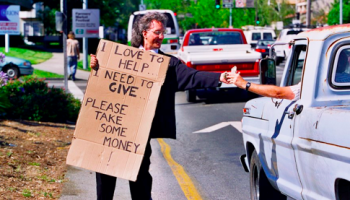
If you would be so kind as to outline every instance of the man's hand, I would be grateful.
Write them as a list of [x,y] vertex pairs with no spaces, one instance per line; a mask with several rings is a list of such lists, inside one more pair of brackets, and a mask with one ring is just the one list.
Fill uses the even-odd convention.
[[220,82],[227,84],[231,83],[229,82],[230,78],[228,78],[234,74],[230,72],[225,72],[221,74],[220,78]]
[[91,69],[98,70],[99,66],[98,61],[96,57],[96,55],[92,54],[90,54],[90,65]]
[[247,82],[247,81],[243,79],[240,75],[240,72],[236,73],[229,73],[231,74],[227,76],[229,81],[229,83],[233,84],[242,89],[245,89]]

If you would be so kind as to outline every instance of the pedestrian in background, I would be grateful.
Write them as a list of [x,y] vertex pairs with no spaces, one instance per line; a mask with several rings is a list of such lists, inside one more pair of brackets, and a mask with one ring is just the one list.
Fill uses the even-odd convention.
[[68,79],[72,78],[73,81],[75,81],[75,76],[77,68],[77,61],[80,59],[79,44],[78,40],[75,39],[75,35],[73,31],[71,31],[68,33],[67,46],[67,59],[68,73],[69,77]]
[[[144,156],[136,182],[129,181],[131,196],[133,200],[151,200],[152,177],[149,171],[151,151],[150,138],[176,138],[175,107],[175,92],[191,89],[214,87],[219,87],[221,83],[230,83],[226,79],[226,73],[214,73],[199,71],[188,67],[177,58],[173,56],[163,53],[160,48],[164,38],[167,17],[161,13],[153,12],[145,15],[134,24],[131,42],[132,46],[143,50],[171,57],[164,84],[161,88],[154,118],[151,127],[149,139],[147,143]],[[97,187],[97,200],[112,200],[115,188],[116,181],[116,177],[111,176],[99,173],[96,173]],[[92,69],[98,70],[98,61],[95,55],[91,55],[91,61],[90,65]],[[231,73],[227,73],[229,76]]]

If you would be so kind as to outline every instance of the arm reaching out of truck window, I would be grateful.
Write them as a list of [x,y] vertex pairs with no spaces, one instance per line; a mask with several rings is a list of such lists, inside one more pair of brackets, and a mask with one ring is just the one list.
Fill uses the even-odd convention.
[[300,91],[301,85],[300,83],[296,85],[284,87],[274,86],[276,85],[264,85],[252,83],[250,83],[241,77],[239,72],[237,73],[232,73],[228,76],[229,80],[230,83],[234,84],[238,87],[263,96],[282,99],[297,100],[300,98]]

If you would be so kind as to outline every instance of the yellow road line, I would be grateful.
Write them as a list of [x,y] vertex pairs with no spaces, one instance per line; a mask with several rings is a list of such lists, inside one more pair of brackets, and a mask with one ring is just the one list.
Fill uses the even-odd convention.
[[171,147],[162,139],[157,139],[161,147],[161,150],[164,156],[172,170],[174,175],[176,178],[181,188],[188,200],[203,200],[193,183],[191,179],[186,173],[182,166],[175,161],[173,159],[170,153],[171,151]]

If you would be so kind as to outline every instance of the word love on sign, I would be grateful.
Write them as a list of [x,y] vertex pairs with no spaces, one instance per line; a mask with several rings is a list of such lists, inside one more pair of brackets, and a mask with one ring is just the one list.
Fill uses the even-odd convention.
[[78,119],[71,147],[68,154],[67,160],[67,164],[83,168],[117,177],[135,181],[142,161],[157,103],[161,87],[164,82],[170,58],[162,55],[104,40],[101,40],[97,50],[97,57],[100,66],[97,71],[92,71],[89,79],[87,88]]

